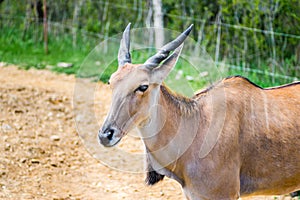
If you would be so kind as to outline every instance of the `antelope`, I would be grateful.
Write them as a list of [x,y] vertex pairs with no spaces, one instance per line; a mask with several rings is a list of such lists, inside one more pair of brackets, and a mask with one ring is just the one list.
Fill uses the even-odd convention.
[[176,93],[169,89],[163,82],[175,65],[183,47],[183,43],[191,31],[192,25],[182,33],[174,40],[165,45],[154,55],[142,64],[132,64],[130,53],[130,23],[123,32],[118,55],[118,70],[111,75],[109,82],[112,92],[112,101],[109,113],[98,133],[98,137],[101,144],[107,147],[115,146],[130,130],[137,126],[145,146],[147,171],[146,184],[152,185],[160,181],[166,176],[175,180],[180,184],[187,199],[194,200],[236,199],[256,195],[280,195],[300,190],[300,82],[264,89],[241,76],[228,77],[197,93],[191,99]]

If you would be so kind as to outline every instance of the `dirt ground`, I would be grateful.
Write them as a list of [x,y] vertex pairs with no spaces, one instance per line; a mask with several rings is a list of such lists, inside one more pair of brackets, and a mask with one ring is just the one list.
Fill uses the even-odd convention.
[[[58,75],[48,71],[40,70],[23,71],[13,66],[8,67],[0,67],[0,145],[0,199],[97,199],[184,199],[179,184],[167,178],[153,187],[147,187],[144,183],[145,174],[141,173],[135,173],[123,172],[104,166],[87,151],[77,133],[75,123],[75,116],[72,105],[74,105],[73,98],[75,80],[74,76]],[[106,85],[97,83],[102,100],[105,104],[96,109],[99,113],[99,118],[103,118],[109,106],[110,91]],[[131,139],[131,141],[120,144],[140,151],[139,139]],[[117,166],[122,164],[122,159],[116,159],[112,161]],[[110,159],[110,154],[104,154],[105,158]],[[275,199],[261,197],[256,199]]]

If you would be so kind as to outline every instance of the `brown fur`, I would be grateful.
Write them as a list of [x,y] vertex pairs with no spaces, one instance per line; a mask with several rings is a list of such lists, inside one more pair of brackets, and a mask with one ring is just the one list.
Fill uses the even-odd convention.
[[197,103],[195,100],[191,99],[188,98],[179,94],[175,93],[169,89],[166,85],[162,85],[160,89],[164,96],[168,101],[169,103],[174,105],[179,110],[181,115],[188,116],[197,111]]
[[[272,195],[288,193],[300,189],[300,124],[299,120],[300,110],[300,82],[275,88],[263,89],[242,77],[230,77],[220,82],[214,86],[196,95],[191,99],[180,96],[161,86],[161,105],[167,108],[169,117],[158,136],[158,144],[152,145],[150,152],[165,146],[173,136],[178,127],[180,115],[188,112],[190,117],[194,113],[189,110],[199,111],[201,116],[199,130],[193,143],[183,155],[176,162],[176,167],[174,171],[175,162],[165,167],[183,180],[187,197],[191,199],[236,199],[240,196],[259,195]],[[221,93],[225,93],[226,114],[223,127],[220,131],[220,136],[212,150],[207,156],[201,159],[197,155],[204,138],[203,134],[208,130],[208,126],[217,122],[218,118],[218,109],[212,109],[222,104],[223,99],[208,100],[211,98],[218,97]],[[198,108],[194,110],[196,101]],[[188,138],[189,133],[185,133]]]
[[[151,185],[161,180],[166,176],[175,179],[181,184],[188,199],[236,199],[240,197],[255,195],[269,195],[286,194],[300,189],[300,86],[300,82],[273,88],[263,89],[245,78],[239,76],[227,78],[189,98],[176,94],[165,86],[152,80],[158,80],[155,75],[161,67],[154,71],[148,70],[140,65],[127,64],[124,68],[119,68],[117,72],[113,74],[110,80],[113,91],[113,98],[112,107],[100,134],[103,144],[107,146],[115,145],[127,132],[135,126],[139,126],[147,151],[147,175],[146,182]],[[114,126],[114,138],[108,139],[101,135],[103,131]],[[140,84],[149,84],[149,89],[144,92],[136,92]]]
[[135,65],[127,63],[126,63],[123,67],[118,69],[115,73],[113,73],[110,79],[111,80],[110,83],[112,85],[114,85],[114,83],[119,81],[127,77],[125,76],[129,74],[132,72],[140,66],[142,65],[138,64],[135,64]]

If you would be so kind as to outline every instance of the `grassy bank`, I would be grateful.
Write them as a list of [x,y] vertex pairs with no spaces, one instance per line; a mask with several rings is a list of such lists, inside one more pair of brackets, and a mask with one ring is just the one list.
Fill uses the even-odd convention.
[[[39,69],[47,68],[56,72],[81,75],[77,73],[84,60],[98,43],[101,42],[101,39],[93,36],[88,36],[78,33],[76,39],[76,43],[73,42],[73,37],[70,30],[58,33],[52,32],[49,33],[49,50],[48,54],[45,54],[44,49],[42,31],[42,26],[32,26],[27,29],[25,33],[20,27],[20,25],[7,27],[3,26],[0,29],[0,61],[15,64],[25,69],[28,69],[32,67]],[[255,66],[251,69],[247,68],[232,66],[228,64],[221,63],[219,67],[220,74],[218,78],[234,75],[241,75],[245,76],[257,84],[263,87],[273,86],[287,83],[293,81],[293,79],[280,74],[270,75],[270,66],[260,66],[260,70],[255,70]],[[183,77],[192,77],[187,80],[195,90],[206,85],[209,80],[205,77],[199,77],[197,72],[190,67],[188,62],[180,60],[169,80],[176,77],[180,70]],[[116,60],[110,64],[110,65],[102,74],[100,78],[101,81],[106,82],[110,76],[110,75],[116,68],[117,64]],[[146,59],[145,54],[150,52],[137,51],[133,51],[132,56],[135,63],[142,62]],[[56,66],[60,62],[72,63],[72,67],[64,68]],[[117,45],[109,51],[117,53]],[[90,76],[96,75],[91,72]]]
[[[15,64],[23,68],[28,69],[32,67],[39,69],[50,68],[54,71],[70,74],[76,73],[87,54],[89,53],[92,48],[89,43],[87,46],[84,41],[79,38],[75,47],[72,43],[72,36],[68,33],[60,34],[58,37],[53,34],[49,34],[48,53],[49,54],[45,54],[41,27],[37,27],[38,30],[29,29],[26,34],[18,28],[12,27],[7,28],[0,28],[0,61]],[[73,66],[68,68],[61,68],[57,67],[57,63],[62,62],[72,63]],[[93,41],[95,40],[93,37]]]

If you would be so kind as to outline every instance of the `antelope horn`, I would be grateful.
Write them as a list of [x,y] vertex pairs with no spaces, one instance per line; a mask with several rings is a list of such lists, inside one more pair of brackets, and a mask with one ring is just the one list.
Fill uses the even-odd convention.
[[119,68],[123,66],[127,63],[131,63],[131,56],[129,51],[130,49],[130,27],[131,23],[129,23],[125,29],[123,33],[123,34],[122,38],[120,42],[120,46],[118,54],[118,64]]
[[169,56],[170,51],[172,51],[182,44],[183,42],[187,37],[191,31],[193,26],[193,24],[192,24],[182,33],[175,39],[162,47],[160,49],[157,53],[148,59],[144,64],[145,65],[148,67],[153,68],[159,65],[159,63],[165,59]]

